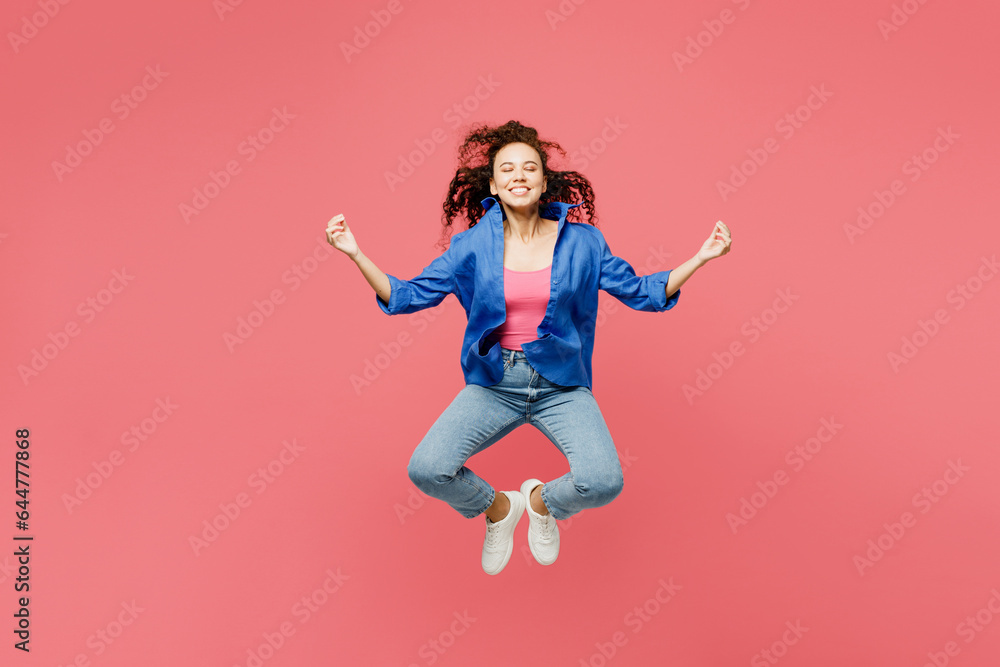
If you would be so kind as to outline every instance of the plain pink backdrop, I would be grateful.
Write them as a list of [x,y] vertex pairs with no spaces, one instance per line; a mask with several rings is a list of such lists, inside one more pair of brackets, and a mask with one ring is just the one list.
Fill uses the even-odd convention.
[[[587,2],[238,3],[160,3],[18,1],[5,3],[2,266],[3,352],[1,554],[14,550],[14,430],[30,428],[31,653],[13,649],[14,556],[0,556],[3,664],[184,665],[764,665],[766,648],[786,666],[924,665],[933,653],[963,667],[995,665],[1000,658],[1000,482],[996,416],[1000,282],[988,263],[997,256],[997,6],[993,3]],[[600,225],[614,252],[642,272],[674,267],[695,254],[720,218],[733,230],[733,250],[690,278],[675,309],[659,314],[632,311],[605,293],[594,358],[594,391],[627,468],[619,499],[562,523],[562,552],[554,566],[538,566],[526,550],[526,521],[517,530],[514,557],[497,578],[481,572],[483,525],[416,491],[405,473],[411,451],[464,384],[458,356],[466,318],[453,296],[421,315],[386,317],[358,269],[338,251],[324,253],[326,222],[343,212],[365,253],[384,271],[410,279],[438,254],[441,206],[468,123],[525,121],[569,151],[561,167],[581,170],[595,185]],[[516,489],[526,477],[555,479],[567,462],[540,432],[524,426],[468,463],[498,489]],[[820,434],[827,442],[800,468],[787,456]],[[744,524],[730,527],[744,500],[759,506]],[[852,234],[860,206],[881,214]],[[700,395],[684,394],[703,374]]]

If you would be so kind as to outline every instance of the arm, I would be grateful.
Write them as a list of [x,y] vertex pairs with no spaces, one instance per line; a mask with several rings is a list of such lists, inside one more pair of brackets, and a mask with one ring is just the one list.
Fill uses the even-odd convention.
[[[400,279],[396,276],[382,272],[367,258],[357,264],[376,292],[376,303],[384,313],[391,315],[411,313],[438,305],[449,293],[456,293],[457,284],[453,262],[455,261],[455,238],[446,251],[437,257],[416,276],[409,280]],[[389,284],[382,283],[384,278]]]
[[376,292],[378,298],[387,303],[390,301],[391,291],[391,285],[388,276],[382,271],[368,258],[359,250],[352,258],[368,282]]
[[354,261],[379,298],[389,301],[391,292],[391,284],[388,276],[363,254],[343,214],[338,214],[331,219],[326,230],[328,242]]
[[676,290],[668,296],[666,288],[673,271],[659,271],[644,275],[637,275],[632,266],[624,259],[613,254],[600,229],[592,228],[597,233],[600,246],[600,267],[599,288],[610,294],[630,308],[643,311],[660,312],[673,308],[680,296],[680,291]]
[[327,229],[328,241],[352,259],[376,293],[376,302],[382,311],[390,315],[413,312],[437,305],[449,294],[456,290],[453,247],[459,236],[452,239],[452,244],[417,276],[411,280],[403,280],[382,271],[362,253],[343,215],[337,215],[329,223]]
[[706,261],[701,259],[696,255],[671,271],[666,285],[665,292],[667,299],[672,295],[693,275],[696,270],[704,265]]
[[730,232],[727,226],[720,220],[716,224],[711,235],[696,255],[673,270],[670,274],[666,287],[666,294],[668,299],[676,291],[692,276],[697,269],[703,267],[709,260],[728,253],[732,242]]

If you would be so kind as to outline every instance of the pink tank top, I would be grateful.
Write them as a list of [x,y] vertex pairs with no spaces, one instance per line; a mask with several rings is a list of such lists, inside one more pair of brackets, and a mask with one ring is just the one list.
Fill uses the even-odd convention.
[[515,271],[504,267],[504,291],[507,316],[505,322],[491,334],[491,338],[499,339],[501,347],[521,351],[521,344],[538,339],[537,329],[544,317],[550,297],[551,287],[551,264],[547,267],[533,271]]

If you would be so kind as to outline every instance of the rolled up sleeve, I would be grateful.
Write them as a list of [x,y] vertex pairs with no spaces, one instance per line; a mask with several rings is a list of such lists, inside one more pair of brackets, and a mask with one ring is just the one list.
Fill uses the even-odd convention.
[[675,291],[667,300],[666,287],[671,270],[660,271],[644,275],[637,275],[631,265],[625,260],[613,254],[602,233],[597,229],[601,247],[601,267],[599,287],[632,309],[653,312],[661,312],[673,308],[680,296],[680,290]]
[[453,263],[454,255],[452,251],[453,244],[446,251],[435,259],[416,276],[410,280],[405,280],[386,273],[390,283],[390,296],[387,304],[376,292],[376,300],[380,309],[388,315],[405,314],[436,306],[449,294],[454,292],[456,283]]

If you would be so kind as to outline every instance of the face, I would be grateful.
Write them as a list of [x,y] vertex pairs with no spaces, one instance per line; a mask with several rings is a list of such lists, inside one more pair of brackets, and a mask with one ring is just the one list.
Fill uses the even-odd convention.
[[542,172],[541,158],[535,149],[524,143],[512,143],[506,145],[498,152],[494,161],[493,174],[490,180],[490,193],[498,197],[508,210],[528,211],[537,206],[542,193],[546,191],[547,181]]

